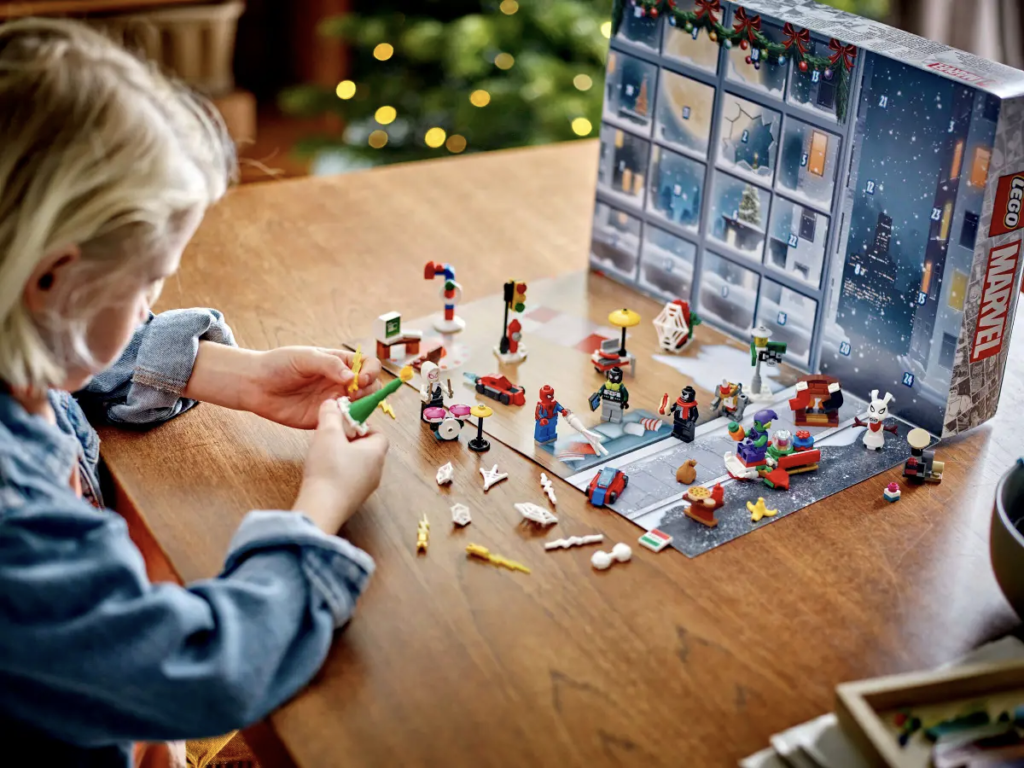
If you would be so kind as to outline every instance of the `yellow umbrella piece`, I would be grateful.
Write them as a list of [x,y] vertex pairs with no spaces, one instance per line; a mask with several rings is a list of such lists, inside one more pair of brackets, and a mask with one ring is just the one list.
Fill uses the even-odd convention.
[[483,431],[484,419],[492,415],[493,411],[490,407],[480,404],[476,404],[470,408],[471,415],[477,418],[477,435],[467,443],[470,450],[480,453],[485,452],[490,449],[490,444],[483,435]]
[[471,407],[470,412],[472,416],[479,418],[485,418],[489,417],[493,414],[493,410],[489,406],[478,404]]
[[641,322],[641,316],[637,313],[627,308],[611,312],[608,317],[608,321],[614,326],[622,329],[622,334],[619,355],[624,358],[626,354],[626,329],[630,327],[634,327]]

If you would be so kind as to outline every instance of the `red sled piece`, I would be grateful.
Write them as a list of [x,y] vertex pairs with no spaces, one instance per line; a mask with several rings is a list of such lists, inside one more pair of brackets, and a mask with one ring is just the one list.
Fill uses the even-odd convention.
[[504,376],[487,375],[478,377],[475,381],[475,387],[477,392],[485,396],[498,401],[505,405],[523,406],[525,402],[525,392],[523,388],[513,384]]

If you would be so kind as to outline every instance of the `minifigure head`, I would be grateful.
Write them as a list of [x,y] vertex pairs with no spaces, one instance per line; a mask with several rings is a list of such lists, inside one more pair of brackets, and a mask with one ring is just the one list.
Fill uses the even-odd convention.
[[440,368],[434,363],[426,360],[421,367],[421,376],[430,384],[438,383],[440,379]]
[[686,403],[691,403],[695,402],[696,398],[696,394],[694,388],[688,385],[682,389],[681,394],[682,401]]
[[547,403],[548,403],[554,400],[554,389],[549,385],[545,385],[540,389],[539,396],[541,401]]
[[754,427],[760,430],[767,430],[771,425],[772,420],[778,418],[777,413],[770,409],[764,409],[757,412],[754,416]]
[[622,382],[623,374],[622,370],[617,367],[612,367],[607,373],[607,378],[610,383],[618,384]]
[[878,399],[878,389],[871,391],[871,401],[869,404],[867,414],[868,418],[876,420],[884,420],[888,415],[888,404],[893,400],[893,396],[887,392],[884,398]]

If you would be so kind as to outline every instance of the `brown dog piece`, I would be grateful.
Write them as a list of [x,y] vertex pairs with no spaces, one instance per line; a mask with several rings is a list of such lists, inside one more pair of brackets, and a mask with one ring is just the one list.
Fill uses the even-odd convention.
[[677,469],[676,476],[677,482],[688,485],[693,483],[696,478],[696,468],[697,461],[694,459],[690,459],[685,462]]

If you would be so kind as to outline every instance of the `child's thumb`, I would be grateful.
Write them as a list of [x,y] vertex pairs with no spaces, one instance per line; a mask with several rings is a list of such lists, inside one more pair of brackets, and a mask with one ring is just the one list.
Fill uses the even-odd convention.
[[334,430],[343,431],[343,419],[338,401],[334,398],[330,398],[322,403],[319,410],[317,430]]

